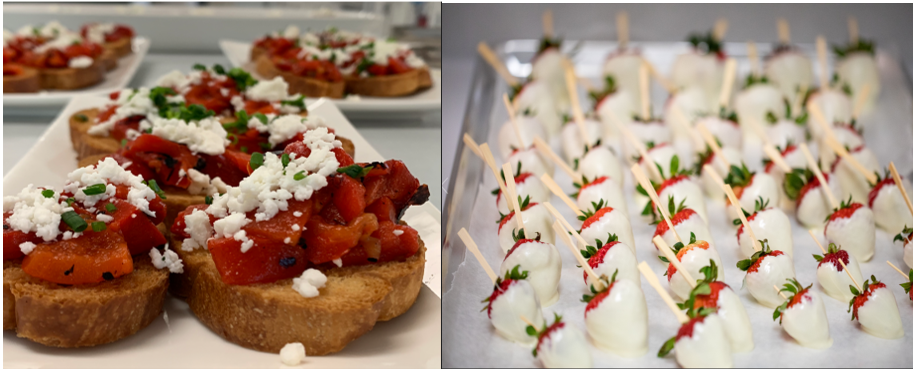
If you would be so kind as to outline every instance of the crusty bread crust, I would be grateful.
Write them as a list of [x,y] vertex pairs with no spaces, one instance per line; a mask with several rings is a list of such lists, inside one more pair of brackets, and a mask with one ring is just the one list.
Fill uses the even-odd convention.
[[132,53],[132,38],[123,38],[113,42],[107,42],[103,44],[104,48],[111,51],[116,58],[121,58],[126,56]]
[[[168,271],[154,268],[147,254],[136,257],[133,273],[112,280],[95,284],[67,286],[55,284],[29,276],[17,264],[4,269],[4,329],[16,328],[17,336],[48,346],[68,348],[95,346],[112,342],[129,336],[146,327],[162,313],[162,308],[168,285]],[[15,304],[8,311],[7,300]],[[7,317],[15,318],[14,323],[8,324]]]
[[21,259],[14,261],[4,261],[3,270],[4,268],[3,283],[3,304],[4,308],[3,325],[3,330],[10,330],[15,329],[16,325],[15,320],[15,298],[10,290],[10,285],[11,281],[6,273],[7,268],[18,267],[21,263]]
[[371,96],[392,97],[409,95],[419,89],[419,70],[414,69],[403,73],[394,75],[374,76],[364,78],[355,76],[345,76],[345,89],[347,93],[365,96]]
[[38,71],[36,69],[24,66],[20,66],[24,72],[19,75],[4,75],[3,84],[3,93],[19,93],[36,92],[40,90],[40,79]]
[[201,249],[189,253],[180,250],[180,242],[172,241],[173,250],[178,251],[184,261],[185,273],[183,288],[190,308],[203,324],[227,340],[248,348],[277,354],[286,343],[299,342],[306,347],[308,355],[324,355],[340,351],[349,343],[372,329],[376,321],[385,297],[392,289],[389,283],[375,276],[367,274],[357,274],[346,276],[331,275],[317,297],[305,298],[291,288],[292,278],[266,284],[240,285],[228,285],[223,282],[208,252]]
[[79,89],[97,84],[104,78],[105,70],[105,63],[101,58],[95,60],[93,64],[84,68],[44,68],[39,71],[40,80],[40,84],[43,89],[72,90]]
[[113,50],[107,48],[103,46],[105,48],[99,59],[104,65],[106,71],[110,71],[118,67],[118,57]]
[[266,54],[261,54],[256,60],[256,72],[266,79],[271,79],[277,76],[281,76],[289,85],[289,94],[301,94],[308,97],[319,97],[342,98],[346,88],[345,82],[329,82],[311,78],[299,76],[295,74],[278,69]]
[[430,72],[429,68],[426,66],[419,69],[419,73],[418,78],[419,76],[418,89],[424,89],[429,88],[433,86],[433,81]]
[[89,129],[96,124],[96,119],[100,112],[99,108],[91,108],[74,113],[69,119],[70,135],[73,147],[77,154],[77,161],[92,156],[112,154],[120,148],[120,142],[109,136],[104,137],[92,135],[88,133]]
[[268,55],[268,49],[266,48],[256,46],[252,46],[251,51],[250,57],[249,61],[258,61],[259,57],[262,55]]

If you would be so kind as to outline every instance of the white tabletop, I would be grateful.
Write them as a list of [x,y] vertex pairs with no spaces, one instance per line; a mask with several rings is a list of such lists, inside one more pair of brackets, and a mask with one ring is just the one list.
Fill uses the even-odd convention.
[[[384,157],[403,160],[412,173],[421,181],[429,185],[431,192],[430,201],[440,210],[442,201],[441,154],[441,116],[439,112],[421,120],[378,120],[350,119],[360,132]],[[47,128],[62,108],[42,109],[29,115],[3,112],[3,172],[4,176],[21,158],[23,154],[32,146]],[[128,86],[135,87],[153,85],[158,77],[174,69],[189,70],[194,63],[208,65],[219,63],[229,67],[229,62],[223,55],[179,54],[149,54]]]

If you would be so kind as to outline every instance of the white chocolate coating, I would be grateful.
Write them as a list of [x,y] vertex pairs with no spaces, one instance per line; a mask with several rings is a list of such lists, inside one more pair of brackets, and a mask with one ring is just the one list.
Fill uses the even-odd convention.
[[[584,142],[580,134],[579,125],[572,121],[564,124],[561,130],[560,137],[561,141],[562,153],[567,163],[573,167],[574,159],[580,160],[584,154]],[[584,122],[587,129],[590,140],[594,142],[603,136],[601,123],[587,118]]]
[[[539,234],[541,241],[554,244],[555,240],[554,229],[550,226],[553,223],[552,216],[543,205],[537,204],[521,212],[524,221],[526,237],[535,238]],[[498,233],[498,240],[503,252],[506,253],[514,244],[512,233],[515,233],[518,227],[514,216],[501,227]]]
[[[708,175],[702,172],[700,176],[705,194],[711,199],[723,200],[726,196],[718,184]],[[742,161],[741,151],[735,148],[727,147],[722,147],[721,150],[722,154],[731,165],[739,166]],[[729,168],[725,166],[718,156],[714,155],[710,164],[720,177],[724,179],[729,172]]]
[[764,258],[756,272],[751,272],[747,274],[746,283],[750,294],[761,304],[770,308],[774,308],[782,304],[783,300],[773,286],[781,287],[786,283],[788,278],[795,278],[795,273],[792,258],[785,254],[777,256],[773,256],[769,255]]
[[718,315],[710,314],[700,323],[694,325],[692,336],[678,339],[675,345],[675,351],[676,359],[680,366],[686,368],[729,368],[733,367],[730,342],[726,336],[723,324]]
[[[847,303],[854,297],[849,288],[853,283],[849,276],[843,270],[839,263],[829,263],[820,264],[817,269],[817,277],[822,288],[828,296],[845,303]],[[849,255],[849,263],[845,263],[847,268],[854,278],[860,279],[863,277],[861,273],[857,259]]]
[[[628,128],[636,138],[637,137],[642,143],[653,142],[655,146],[663,143],[670,143],[672,138],[671,132],[668,126],[661,122],[657,121],[652,121],[648,122],[632,122],[628,124]],[[629,159],[641,155],[637,150],[629,141],[625,140],[623,144],[623,148],[624,156]]]
[[774,124],[767,126],[767,135],[773,146],[783,148],[790,142],[797,144],[806,142],[806,129],[804,126],[800,126],[790,119],[780,119]]
[[[546,85],[538,80],[534,80],[524,85],[523,89],[513,98],[517,103],[517,112],[522,113],[528,109],[532,112],[537,119],[542,123],[549,137],[553,137],[559,132],[562,122],[562,118]],[[543,140],[548,140],[549,138],[542,137]],[[499,100],[498,104],[502,104]]]
[[537,338],[526,333],[527,324],[523,322],[520,316],[524,316],[533,323],[543,323],[540,306],[532,285],[526,280],[514,280],[505,291],[497,296],[494,301],[490,302],[490,319],[498,334],[508,340],[528,346],[536,344]]
[[589,150],[580,161],[578,170],[581,174],[589,179],[595,179],[602,176],[608,176],[613,179],[617,179],[619,183],[624,183],[624,175],[619,160],[611,150],[606,146],[601,145]]
[[[821,227],[825,224],[825,218],[832,213],[832,208],[820,186],[808,191],[802,200],[801,203],[797,202],[796,216],[798,221],[804,226],[809,229]],[[835,196],[841,194],[842,190],[835,176],[828,176],[828,184]]]
[[[848,199],[851,195],[855,201],[867,203],[869,191],[872,189],[865,177],[855,168],[850,165],[845,159],[839,159],[833,167],[833,173],[837,178],[841,186],[842,194],[838,196],[842,199]],[[860,162],[865,168],[876,173],[880,171],[880,166],[877,159],[872,151],[865,147],[850,152],[856,160]]]
[[[675,148],[670,144],[666,143],[666,144],[656,146],[648,150],[648,153],[654,162],[658,163],[666,177],[670,177],[671,161],[674,156],[678,155]],[[655,174],[647,169],[648,164],[644,158],[641,158],[638,163],[644,170],[647,174],[649,179],[653,180],[654,182],[661,183],[662,181],[658,174]],[[680,170],[684,168],[681,162],[681,156],[679,156],[679,168]]]
[[[612,113],[623,124],[631,122],[631,118],[639,113],[639,95],[634,95],[631,90],[623,89],[615,92],[601,100],[595,109],[596,114],[604,125],[605,135],[617,136],[621,135],[615,127],[616,123],[612,121]],[[639,84],[635,89],[639,90]],[[637,78],[636,72],[633,76]]]
[[815,291],[810,290],[803,293],[803,297],[800,302],[782,311],[781,312],[783,329],[798,342],[802,346],[814,349],[824,349],[828,348],[834,343],[829,333],[829,326],[824,304],[820,297]]
[[623,279],[616,279],[607,297],[601,300],[596,307],[585,312],[585,321],[587,330],[595,345],[599,348],[624,357],[638,357],[644,355],[647,351],[648,329],[648,319],[646,301],[639,282]]
[[[861,104],[860,113],[865,114],[872,110],[880,93],[880,80],[878,72],[877,64],[873,55],[865,52],[853,52],[837,62],[836,68],[836,72],[839,76],[841,82],[846,82],[850,87],[853,94],[853,105]],[[860,102],[861,94],[865,85],[869,85],[869,92],[865,100]]]
[[[775,178],[763,172],[758,172],[754,174],[750,185],[744,189],[739,199],[740,207],[750,212],[754,211],[755,202],[761,197],[766,201],[769,201],[769,205],[779,205],[780,187],[776,182]],[[738,218],[738,209],[732,205],[726,205],[727,216],[730,220]]]
[[[769,208],[759,212],[753,219],[749,221],[749,225],[758,240],[762,240],[767,239],[772,249],[779,250],[791,257],[793,256],[793,245],[790,220],[786,214],[781,210],[777,208]],[[755,252],[748,231],[743,228],[741,234],[737,232],[740,249],[743,258],[748,258]]]
[[824,234],[826,238],[848,252],[854,257],[863,262],[869,261],[874,254],[875,248],[875,231],[874,216],[870,208],[863,206],[854,212],[852,216],[848,218],[838,218],[832,221],[828,221],[825,228]]
[[536,56],[532,63],[532,70],[531,75],[534,80],[540,80],[546,85],[556,107],[561,111],[569,106],[570,101],[565,80],[565,72],[562,64],[564,57],[557,48],[549,48]]
[[[766,61],[765,70],[765,74],[774,85],[777,86],[791,104],[797,101],[798,90],[801,86],[807,89],[815,85],[815,77],[812,70],[812,63],[810,59],[799,51],[786,51],[773,56]],[[799,107],[792,107],[794,112],[798,112]]]
[[903,260],[907,265],[909,268],[913,268],[913,243],[906,243],[904,244],[903,253]]
[[775,117],[782,117],[785,113],[785,107],[783,99],[783,95],[773,84],[757,83],[738,93],[735,98],[733,107],[741,122],[745,122],[745,120],[753,120],[757,123],[766,124],[766,119],[768,112],[772,112]]
[[511,169],[517,170],[522,163],[522,167],[521,171],[532,173],[537,178],[544,174],[552,175],[554,171],[554,166],[539,150],[534,147],[516,151],[509,156],[507,162],[511,163]]
[[593,202],[598,203],[603,200],[605,205],[620,211],[627,216],[628,215],[627,204],[626,200],[619,183],[612,178],[608,178],[598,184],[591,185],[584,188],[578,193],[577,204],[582,210],[591,209]]
[[[663,121],[667,123],[672,131],[674,137],[683,138],[690,140],[691,136],[686,128],[693,127],[693,122],[700,117],[711,111],[711,106],[716,108],[717,102],[715,101],[711,104],[704,94],[703,90],[698,87],[687,87],[676,92],[668,97],[663,114]],[[681,116],[672,113],[675,109],[679,110],[684,118],[688,122],[683,121]]]
[[[516,183],[516,190],[518,195],[522,200],[529,196],[530,199],[530,203],[539,203],[549,201],[551,196],[550,190],[542,183],[540,179],[535,176],[530,176],[521,181],[523,182]],[[511,211],[508,207],[508,201],[504,194],[499,194],[496,198],[498,211],[502,214],[507,214]]]
[[572,324],[566,322],[563,327],[550,333],[548,338],[542,340],[538,349],[538,358],[546,368],[592,368],[592,357],[584,334]]
[[676,206],[684,200],[687,207],[695,211],[705,221],[709,220],[706,210],[706,205],[704,200],[703,193],[695,179],[689,176],[687,179],[683,179],[672,185],[665,188],[657,195],[663,207],[667,207],[669,199],[673,197],[676,203]]
[[544,125],[536,118],[531,116],[517,115],[516,121],[519,128],[523,143],[526,147],[521,146],[517,139],[517,133],[513,126],[509,120],[503,123],[499,131],[498,138],[498,148],[502,159],[508,158],[513,150],[525,148],[533,145],[533,139],[538,136],[544,140],[548,137]]
[[715,53],[706,54],[692,49],[685,53],[678,55],[673,63],[670,78],[673,84],[678,88],[696,87],[702,90],[703,94],[713,107],[718,100],[723,80],[724,68],[724,61],[717,58]]
[[609,233],[616,234],[619,241],[631,248],[633,253],[635,248],[632,228],[629,219],[619,210],[613,210],[603,215],[596,221],[589,225],[580,232],[580,236],[586,241],[588,245],[596,246],[596,238],[605,241]]
[[[714,260],[718,268],[718,280],[722,281],[725,280],[723,266],[718,252],[712,244],[708,249],[694,248],[690,250],[680,257],[682,265],[695,280],[699,279],[703,277],[699,270],[702,268],[709,265],[710,260]],[[688,299],[692,288],[680,271],[676,270],[669,281],[669,285],[672,292],[680,301],[684,301]]]
[[738,124],[731,121],[725,120],[715,116],[709,116],[699,120],[696,124],[703,123],[707,128],[709,132],[721,142],[721,147],[732,147],[738,149],[742,149],[742,131]]
[[731,348],[733,353],[749,352],[754,349],[753,334],[752,327],[748,315],[737,294],[730,288],[724,288],[719,293],[717,305],[718,310],[717,313],[722,321],[726,335],[730,342]]
[[[808,99],[809,104],[817,104],[827,120],[828,124],[832,126],[834,122],[849,122],[852,117],[852,107],[850,99],[841,89],[829,89],[825,91],[820,90],[812,94]],[[819,139],[823,138],[824,133],[821,130],[820,125],[810,122],[809,130],[814,138]],[[815,118],[809,117],[813,120]]]
[[[905,207],[905,203],[899,187],[894,184],[885,184],[879,190],[875,196],[869,204],[873,211],[876,225],[882,229],[890,233],[896,233],[904,228],[904,226],[913,226],[913,214]],[[903,184],[909,196],[911,196],[910,190],[913,190],[910,184],[906,179],[902,179]]]
[[[707,241],[713,248],[715,244],[706,222],[696,214],[694,214],[687,219],[685,219],[675,226],[675,230],[683,240],[690,240],[690,233],[694,233],[697,240]],[[671,229],[665,231],[662,235],[663,240],[670,246],[674,245],[677,241]],[[660,222],[664,224],[664,220]]]
[[868,297],[864,304],[858,310],[857,317],[864,331],[874,336],[886,339],[898,339],[904,337],[904,332],[895,298],[892,292],[885,287],[874,289]]
[[[617,280],[625,279],[640,285],[640,275],[636,266],[637,260],[632,248],[620,242],[613,246],[606,252],[603,260],[594,267],[590,266],[597,275],[611,278],[615,271],[618,270]],[[587,287],[596,283],[595,279],[584,272],[586,278],[585,283]]]
[[[623,116],[619,113],[629,112],[634,114],[638,113],[640,105],[640,96],[639,69],[642,64],[643,58],[639,53],[624,51],[616,51],[608,56],[603,66],[603,76],[611,75],[619,92],[624,92],[631,107],[627,110],[615,111],[619,118],[626,117],[630,117],[630,115]],[[598,113],[602,107],[597,107]]]
[[546,307],[555,303],[559,299],[558,287],[561,271],[561,259],[556,247],[552,243],[532,242],[527,242],[520,245],[509,255],[505,258],[500,267],[499,273],[502,277],[509,271],[519,264],[521,271],[528,271],[528,280],[536,294],[542,307]]

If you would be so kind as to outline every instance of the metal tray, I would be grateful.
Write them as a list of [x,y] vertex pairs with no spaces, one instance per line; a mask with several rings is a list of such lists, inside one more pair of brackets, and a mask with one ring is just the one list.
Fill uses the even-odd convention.
[[[462,329],[464,321],[488,322],[483,313],[461,313],[461,303],[470,299],[462,291],[469,288],[454,286],[454,279],[463,271],[481,272],[477,262],[466,253],[465,247],[456,234],[462,228],[466,227],[481,246],[479,239],[472,231],[482,227],[486,232],[494,228],[483,227],[495,213],[488,191],[496,186],[493,178],[482,162],[457,138],[459,142],[450,179],[444,216],[443,265],[444,349],[444,367],[535,367],[539,365],[525,348],[516,346],[525,356],[512,352],[496,364],[485,363],[488,355],[466,358],[459,349],[483,339],[473,338]],[[859,120],[869,120],[864,137],[883,166],[892,160],[902,174],[911,174],[913,166],[913,85],[899,62],[897,47],[879,45],[877,60],[882,79],[882,90],[877,110]],[[508,119],[500,97],[509,88],[481,58],[477,56],[462,132],[467,133],[477,142],[496,143],[497,129]],[[563,45],[563,53],[571,52],[578,75],[589,79],[598,87],[604,58],[617,46],[616,42],[567,40]],[[495,46],[495,51],[513,75],[525,78],[531,71],[531,62],[539,40],[512,40]],[[676,56],[689,48],[686,42],[629,43],[654,64],[660,72],[667,75]],[[655,363],[658,346],[651,341],[647,355],[616,364],[622,367],[664,367],[675,366],[672,356]],[[727,54],[739,61],[737,81],[742,81],[749,68],[746,43],[725,43]],[[651,340],[655,331],[670,337],[675,329],[658,326],[656,322],[673,325],[667,308],[654,308],[650,318]],[[892,355],[901,355],[900,348],[913,344],[913,335],[908,333],[904,341],[886,341],[864,334],[856,325],[860,340],[885,343]],[[837,347],[832,347],[829,351],[814,353],[818,363],[800,362],[808,367],[821,367],[826,364],[846,368],[849,364],[834,361],[840,356],[820,357],[825,354],[833,354]],[[797,275],[804,284],[817,283],[814,274],[799,273],[799,263],[814,252],[798,245],[796,249]],[[902,295],[895,292],[908,332],[913,331],[913,317]],[[713,235],[725,235],[727,239],[716,238],[718,242],[734,242],[733,231],[716,224],[711,220]],[[664,102],[668,94],[654,81],[650,99],[655,102]],[[849,322],[849,317],[829,307],[831,332],[837,322]],[[753,327],[775,325],[766,313],[765,318],[751,317]],[[899,280],[896,272],[882,274],[874,267],[864,271],[888,278],[892,284]],[[906,357],[907,364],[913,363],[913,356],[906,355],[884,362],[883,366],[900,365],[899,361]],[[796,221],[792,218],[795,244],[811,243],[811,239],[802,231],[808,241],[798,240]],[[622,359],[594,349],[594,358],[605,358],[613,361]],[[762,56],[771,50],[772,44],[757,43],[758,51]],[[813,56],[815,51],[813,44],[799,44],[806,55]],[[735,356],[736,367],[749,367],[745,356]],[[734,262],[726,261],[731,276],[744,276],[734,268]],[[742,297],[743,303],[750,299],[748,293],[729,283]],[[782,360],[772,358],[766,361],[768,367],[784,364]],[[850,367],[873,367],[874,363],[861,361]],[[875,263],[885,266],[881,255],[876,257],[864,267]],[[883,250],[882,240],[887,234],[879,230],[878,248]],[[631,192],[631,177],[628,173],[624,192]],[[782,329],[776,328],[784,341],[791,341]],[[758,356],[763,349],[758,345],[750,355]],[[898,254],[885,257],[902,264]],[[542,308],[546,317],[550,317],[550,308]],[[488,259],[496,270],[499,262]],[[754,341],[761,345],[757,329]],[[555,179],[560,185],[567,184],[558,179],[557,169]],[[490,293],[490,286],[485,286],[485,296]],[[562,301],[579,299],[562,296]],[[643,224],[632,217],[632,224]],[[653,291],[644,283],[644,291]],[[555,196],[552,204],[561,203]],[[765,367],[754,363],[750,367]],[[562,254],[569,253],[562,246]],[[833,54],[829,62],[833,65]]]

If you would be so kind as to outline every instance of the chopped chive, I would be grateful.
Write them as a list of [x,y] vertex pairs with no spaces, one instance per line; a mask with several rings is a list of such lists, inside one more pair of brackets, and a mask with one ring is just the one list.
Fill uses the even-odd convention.
[[213,201],[213,197],[211,196],[206,196],[204,200],[207,205],[211,205]]
[[46,189],[41,192],[44,197],[47,198],[52,198],[54,195],[54,191],[49,189]]
[[344,174],[349,176],[354,179],[362,179],[373,169],[373,165],[362,167],[356,164],[337,169],[337,173]]
[[269,124],[269,120],[265,114],[261,113],[256,113],[252,115],[253,117],[258,119],[259,121],[265,125]]
[[65,200],[67,204],[67,206],[71,206],[76,200],[74,198],[70,197]]
[[107,212],[113,212],[117,210],[116,206],[112,203],[109,203],[105,205],[105,208]]
[[262,143],[258,143],[259,147],[263,150],[265,151],[269,151],[272,147],[272,146],[270,143],[266,142],[260,142]]
[[224,75],[226,72],[224,68],[224,67],[219,64],[215,64],[213,67],[213,71],[221,75]]
[[105,223],[100,221],[96,221],[91,223],[92,230],[95,232],[100,232],[105,230],[106,229],[106,225]]
[[148,181],[148,186],[162,199],[166,199],[165,193],[162,190],[158,185],[156,181],[154,179]]
[[106,192],[106,185],[103,183],[99,183],[89,186],[88,186],[82,190],[83,193],[88,196],[101,194]]
[[299,181],[304,179],[308,176],[304,174],[306,172],[302,171],[300,171],[294,175],[294,180]]
[[80,122],[84,122],[88,121],[88,117],[86,115],[82,114],[78,114],[74,116],[75,119]]
[[284,169],[285,169],[290,162],[290,158],[288,154],[287,153],[283,153],[281,157],[281,161]]
[[128,141],[127,140],[125,137],[124,139],[122,139],[120,143],[121,147],[125,147],[126,146]]
[[261,153],[254,153],[251,157],[250,162],[250,166],[252,171],[257,169],[258,168],[263,165],[264,161],[263,154]]
[[85,230],[88,226],[84,219],[78,215],[75,211],[67,211],[61,215],[62,220],[70,227],[70,229],[76,232],[81,232]]
[[194,70],[205,71],[206,69],[207,68],[203,65],[198,63],[196,64],[194,64],[193,67]]
[[241,146],[240,149],[240,151],[244,153],[248,153],[248,148],[245,146]]

